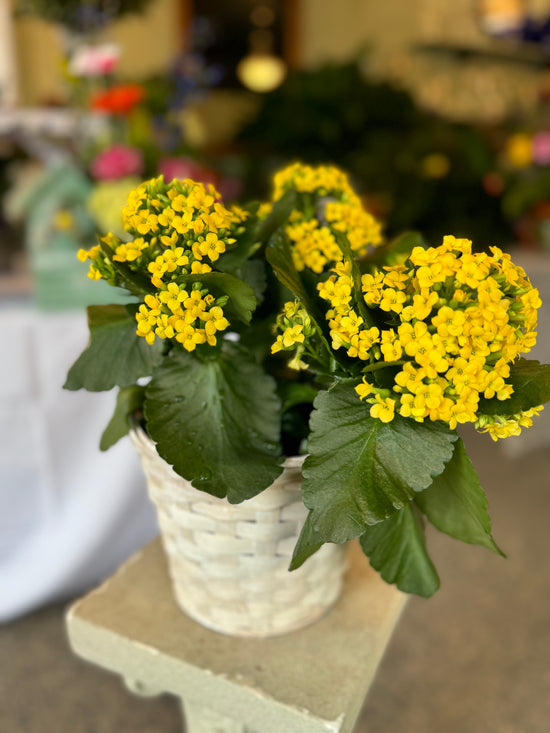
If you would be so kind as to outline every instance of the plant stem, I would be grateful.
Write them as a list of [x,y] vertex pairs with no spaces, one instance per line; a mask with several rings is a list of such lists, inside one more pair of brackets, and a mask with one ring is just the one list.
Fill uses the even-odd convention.
[[406,363],[403,359],[399,361],[387,362],[377,362],[362,369],[362,373],[373,372],[385,368],[385,367],[400,366],[404,365]]

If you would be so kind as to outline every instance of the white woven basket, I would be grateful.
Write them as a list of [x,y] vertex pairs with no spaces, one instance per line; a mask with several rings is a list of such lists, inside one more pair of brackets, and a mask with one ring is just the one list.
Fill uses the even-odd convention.
[[280,634],[305,626],[323,616],[339,597],[345,565],[344,546],[326,544],[300,568],[292,573],[288,569],[294,546],[307,515],[301,496],[301,468],[303,457],[287,458],[282,475],[260,495],[236,505],[194,489],[190,483],[179,476],[157,453],[154,444],[142,430],[131,431],[132,440],[138,451],[147,479],[149,494],[157,509],[160,528],[176,601],[184,612],[207,628],[233,636],[262,637]]

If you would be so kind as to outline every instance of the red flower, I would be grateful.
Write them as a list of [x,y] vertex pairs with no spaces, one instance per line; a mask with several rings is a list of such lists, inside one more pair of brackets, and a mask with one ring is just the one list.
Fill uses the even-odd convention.
[[127,84],[114,86],[103,92],[98,93],[92,98],[91,103],[92,109],[103,112],[121,115],[126,115],[130,113],[134,107],[142,101],[145,95],[144,89],[140,85],[134,84]]

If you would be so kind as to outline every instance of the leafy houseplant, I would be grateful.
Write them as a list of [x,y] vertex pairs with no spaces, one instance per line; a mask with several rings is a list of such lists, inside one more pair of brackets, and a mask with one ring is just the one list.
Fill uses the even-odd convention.
[[132,296],[127,305],[89,307],[90,344],[69,371],[65,388],[98,391],[119,387],[116,412],[101,440],[104,450],[129,430],[129,416],[138,414],[159,455],[196,488],[236,504],[259,494],[280,475],[284,455],[304,454],[302,494],[308,513],[289,568],[297,569],[325,543],[343,543],[356,537],[381,577],[406,591],[428,597],[439,587],[439,578],[425,546],[424,520],[455,538],[501,552],[493,540],[485,495],[456,430],[459,423],[470,423],[496,440],[520,432],[550,397],[550,366],[521,358],[535,344],[536,314],[541,301],[522,270],[497,248],[473,254],[470,241],[447,235],[439,246],[426,246],[418,234],[408,233],[385,243],[379,224],[363,207],[341,170],[293,164],[275,175],[272,202],[226,208],[214,188],[187,180],[150,179],[131,192],[122,216],[128,242],[109,235],[79,258],[91,260],[90,276],[124,288]]

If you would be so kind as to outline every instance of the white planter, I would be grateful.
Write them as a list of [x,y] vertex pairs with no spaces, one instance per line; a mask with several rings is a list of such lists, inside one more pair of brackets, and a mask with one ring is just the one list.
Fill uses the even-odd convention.
[[157,509],[161,533],[176,600],[182,610],[205,627],[233,636],[262,637],[280,634],[306,626],[326,613],[339,597],[345,565],[344,546],[326,544],[298,570],[289,573],[288,568],[294,547],[307,515],[301,496],[301,467],[304,457],[287,458],[282,475],[260,495],[236,505],[194,489],[190,483],[179,476],[157,453],[154,444],[141,429],[130,432],[137,449],[147,478],[149,494]]

